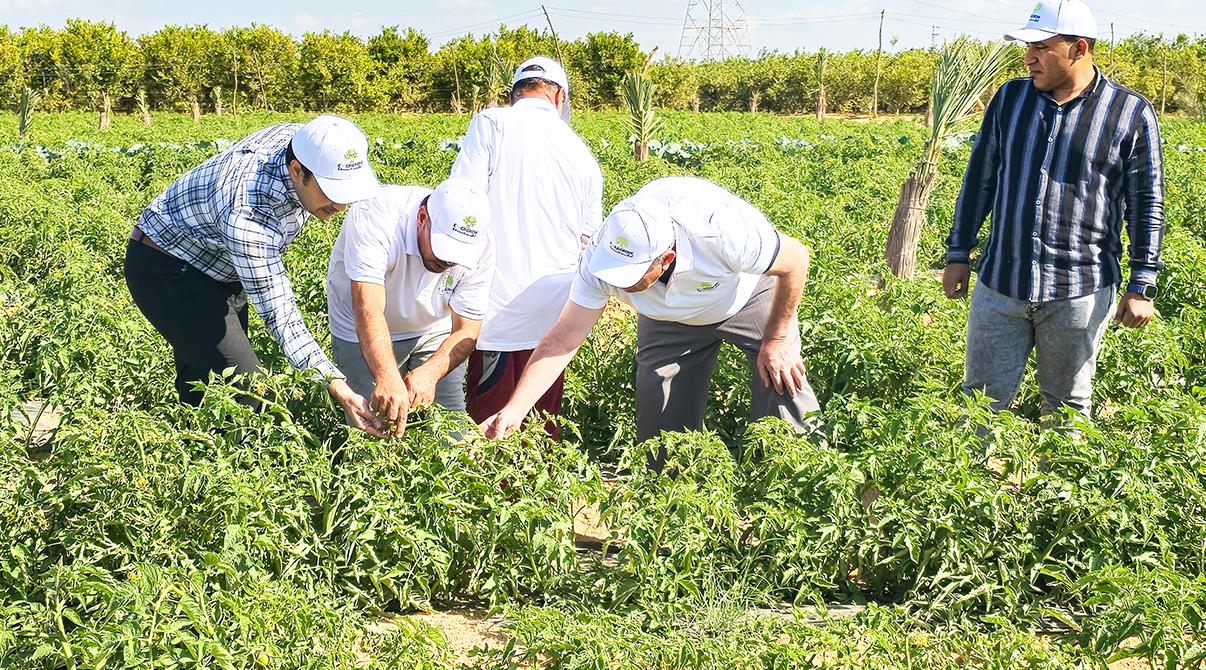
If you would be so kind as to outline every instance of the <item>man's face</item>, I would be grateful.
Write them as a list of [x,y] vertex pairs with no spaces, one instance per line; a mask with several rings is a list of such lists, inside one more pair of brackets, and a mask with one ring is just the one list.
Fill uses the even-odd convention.
[[300,163],[294,159],[289,166],[289,174],[300,202],[305,210],[321,220],[326,220],[335,214],[346,209],[347,205],[332,202],[322,191],[316,178],[311,175],[307,179]]
[[418,215],[418,243],[421,259],[426,270],[432,273],[440,274],[454,267],[454,263],[447,263],[437,258],[433,251],[431,243],[431,222],[426,205],[420,207]]
[[1035,87],[1042,91],[1049,92],[1067,85],[1072,79],[1074,66],[1083,57],[1079,39],[1068,39],[1062,36],[1054,36],[1041,42],[1029,43],[1024,60]]
[[663,256],[653,262],[649,268],[639,281],[632,286],[622,289],[627,293],[633,294],[641,292],[651,287],[672,264],[675,257],[675,252],[672,250],[666,252]]

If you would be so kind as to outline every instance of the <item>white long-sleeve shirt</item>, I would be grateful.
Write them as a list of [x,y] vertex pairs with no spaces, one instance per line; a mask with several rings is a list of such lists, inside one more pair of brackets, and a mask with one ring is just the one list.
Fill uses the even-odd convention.
[[496,264],[489,308],[478,343],[478,349],[489,351],[531,350],[552,326],[565,303],[582,247],[582,236],[591,237],[602,223],[602,173],[592,153],[547,99],[527,97],[509,107],[486,109],[472,119],[450,176],[471,179],[485,185],[491,205]]

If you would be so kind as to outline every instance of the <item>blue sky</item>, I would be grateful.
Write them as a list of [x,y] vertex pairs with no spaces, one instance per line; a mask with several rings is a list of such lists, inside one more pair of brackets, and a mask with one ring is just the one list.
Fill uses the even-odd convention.
[[[0,21],[12,27],[41,24],[61,26],[67,17],[112,20],[132,35],[152,31],[165,24],[206,24],[216,28],[254,23],[269,24],[295,34],[326,28],[369,36],[385,25],[417,26],[430,36],[437,45],[458,34],[490,32],[500,24],[546,26],[538,0],[365,0],[345,2],[306,0],[204,0],[200,2],[158,2],[143,0],[111,0],[102,3],[77,0],[0,0]],[[884,45],[899,48],[929,45],[935,35],[939,42],[964,32],[985,40],[1024,23],[1034,0],[855,0],[819,2],[780,0],[744,0],[752,48],[774,50],[875,48],[880,10],[886,10]],[[662,53],[677,53],[688,0],[545,0],[559,34],[570,38],[601,30],[632,32],[646,50],[657,45]],[[1106,39],[1112,21],[1118,36],[1139,32],[1206,34],[1206,3],[1196,0],[1089,0]]]

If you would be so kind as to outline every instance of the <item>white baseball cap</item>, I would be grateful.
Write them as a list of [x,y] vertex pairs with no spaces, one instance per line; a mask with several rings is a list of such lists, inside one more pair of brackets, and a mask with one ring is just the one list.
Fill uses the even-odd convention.
[[533,78],[540,78],[558,85],[562,89],[564,96],[564,103],[560,113],[562,119],[568,122],[570,118],[569,80],[566,72],[560,63],[553,59],[545,56],[535,56],[521,63],[517,69],[513,78],[512,87],[521,81]]
[[380,193],[380,186],[368,160],[368,143],[365,136],[354,123],[343,117],[332,115],[321,115],[302,126],[292,137],[292,148],[297,160],[314,174],[323,193],[334,203],[347,204],[374,197]]
[[601,281],[621,289],[633,286],[644,276],[654,261],[670,250],[675,243],[674,221],[667,206],[659,201],[639,201],[634,197],[621,202],[613,210],[606,220],[590,259],[588,270]]
[[1082,0],[1041,0],[1034,8],[1025,27],[1006,34],[1004,39],[1029,43],[1040,42],[1057,35],[1073,36],[1094,39],[1098,38],[1098,27],[1091,11]]
[[472,270],[476,268],[486,248],[491,220],[491,207],[485,191],[478,183],[467,179],[453,177],[439,184],[430,195],[427,202],[427,210],[431,223],[431,244],[433,253],[439,260]]

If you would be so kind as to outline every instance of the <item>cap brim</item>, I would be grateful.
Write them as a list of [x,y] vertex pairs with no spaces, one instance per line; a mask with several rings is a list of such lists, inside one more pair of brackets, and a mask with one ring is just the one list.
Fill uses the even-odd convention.
[[376,176],[369,168],[358,172],[355,176],[343,179],[334,179],[315,176],[324,195],[335,204],[349,204],[373,198],[380,194],[381,188]]
[[1011,41],[1029,43],[1042,42],[1056,35],[1056,33],[1050,31],[1033,28],[1026,28],[1014,31],[1005,34],[1004,39]]
[[610,285],[621,289],[625,289],[633,286],[639,282],[648,270],[652,261],[640,263],[621,263],[606,253],[597,251],[592,257],[589,270],[593,276]]
[[475,270],[484,251],[484,244],[466,244],[446,235],[432,231],[431,236],[432,253],[442,262],[459,266],[469,270]]

